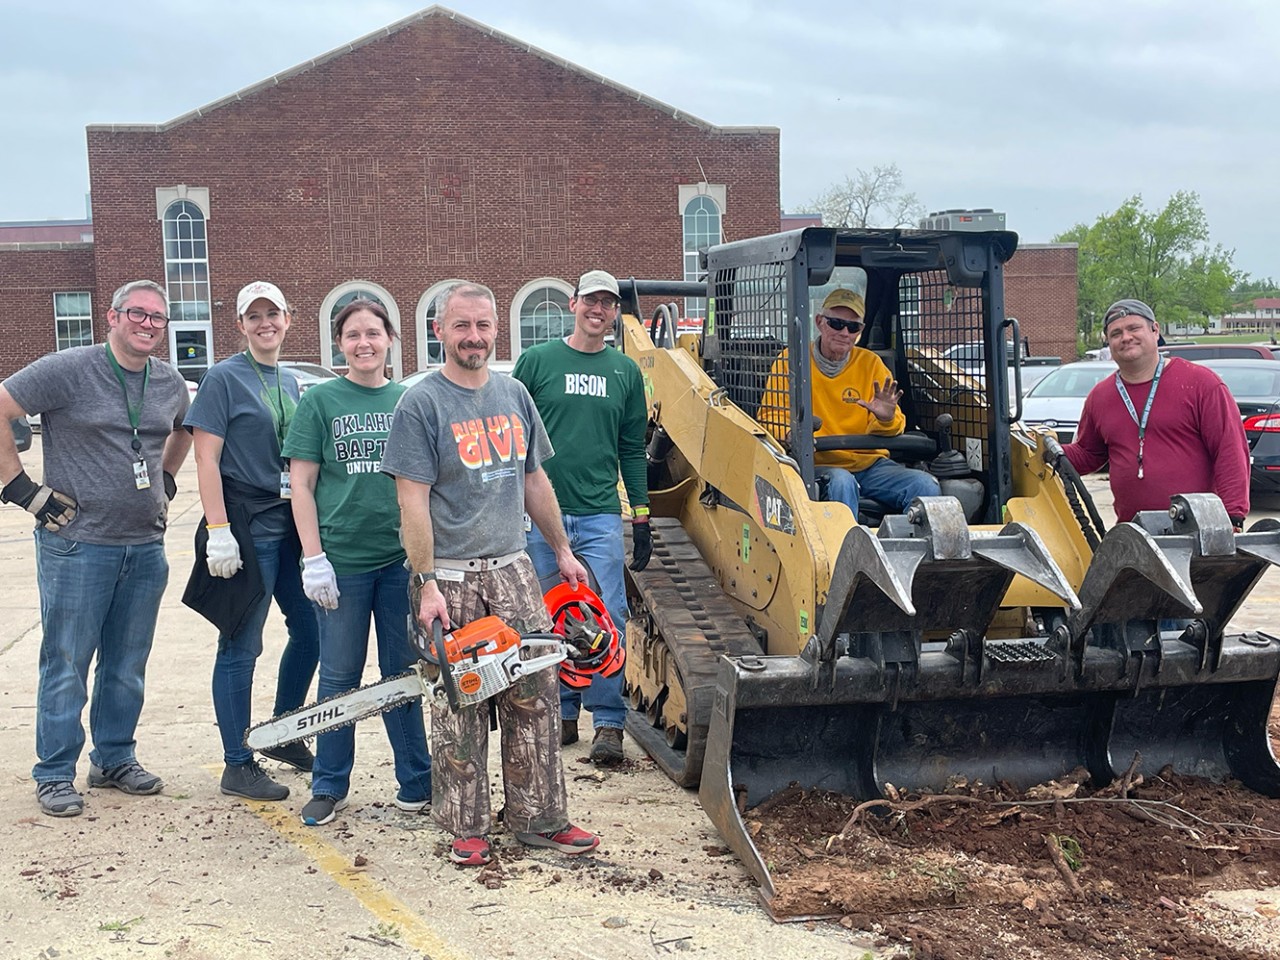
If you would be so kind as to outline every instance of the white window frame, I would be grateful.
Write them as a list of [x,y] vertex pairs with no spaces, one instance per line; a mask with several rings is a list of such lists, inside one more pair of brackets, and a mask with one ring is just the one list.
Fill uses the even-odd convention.
[[334,345],[332,337],[332,315],[335,304],[344,296],[355,291],[366,290],[375,294],[382,303],[397,334],[392,343],[389,359],[392,369],[392,379],[398,379],[403,376],[401,321],[398,305],[390,293],[379,284],[366,280],[353,280],[338,285],[332,288],[322,301],[318,315],[318,332],[322,365],[334,369]]
[[518,290],[512,300],[510,311],[510,358],[516,360],[524,348],[521,338],[521,311],[526,300],[542,289],[549,288],[559,291],[571,299],[574,294],[575,287],[558,278],[552,277],[543,277],[528,282]]
[[[53,300],[55,327],[55,349],[59,351],[76,346],[93,345],[92,300],[92,291],[56,291],[53,295]],[[65,321],[87,321],[88,329],[88,339],[87,344],[81,339],[64,344],[60,324]],[[85,313],[63,315],[59,313],[58,298],[67,296],[82,297],[87,299],[88,307]]]
[[[436,282],[422,294],[415,309],[416,352],[418,369],[423,370],[437,365],[442,361],[433,361],[429,358],[431,344],[442,344],[435,336],[428,318],[428,313],[436,297],[448,287],[457,283],[466,282],[456,278]],[[443,359],[443,349],[441,345],[441,354]]]
[[[162,253],[164,261],[164,276],[170,316],[176,320],[195,322],[210,322],[212,318],[211,276],[209,266],[209,254],[207,200],[207,190],[205,190],[205,202],[202,206],[189,196],[178,196],[173,199],[158,212],[162,228]],[[174,238],[176,243],[188,242],[201,245],[204,256],[183,257],[179,248],[178,255],[170,258],[168,228],[171,221],[170,211],[179,204],[188,204],[200,215],[202,237],[199,241]],[[171,267],[176,265],[180,273],[178,285],[189,283],[197,287],[197,297],[193,299],[178,295],[171,280]],[[175,316],[174,304],[202,303],[205,307],[203,316],[189,317]],[[187,278],[183,276],[184,268],[193,268],[203,265],[204,280],[193,277]],[[171,219],[176,222],[183,214],[179,214]],[[158,189],[157,199],[162,195]],[[189,216],[194,223],[195,217]]]
[[[686,218],[689,206],[695,201],[701,199],[706,200],[715,206],[718,216],[718,231],[717,243],[723,239],[723,221],[727,206],[727,185],[701,182],[695,184],[678,185],[678,213],[680,218],[683,277],[687,281],[705,280],[705,274],[697,266],[699,245],[689,246],[689,233],[686,229]],[[686,298],[684,308],[686,317],[704,317],[706,312],[706,298]]]

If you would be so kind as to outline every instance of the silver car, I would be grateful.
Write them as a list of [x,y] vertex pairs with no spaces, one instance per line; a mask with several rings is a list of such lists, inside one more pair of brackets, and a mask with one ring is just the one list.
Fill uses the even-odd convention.
[[1072,442],[1075,438],[1085,399],[1094,386],[1117,371],[1117,366],[1112,360],[1100,361],[1079,361],[1055,368],[1031,387],[1024,395],[1022,423],[1027,426],[1040,426],[1054,429],[1061,444]]

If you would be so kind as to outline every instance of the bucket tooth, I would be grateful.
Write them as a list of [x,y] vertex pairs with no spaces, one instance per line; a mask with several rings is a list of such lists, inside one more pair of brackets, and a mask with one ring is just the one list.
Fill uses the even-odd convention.
[[1161,538],[1161,542],[1135,523],[1121,523],[1109,530],[1095,552],[1080,589],[1081,608],[1068,619],[1068,628],[1073,639],[1078,641],[1096,623],[1121,623],[1134,620],[1182,617],[1201,614],[1202,608],[1191,585],[1190,570],[1191,538]]
[[1020,522],[1010,522],[994,537],[974,536],[971,545],[973,552],[1045,588],[1059,597],[1073,610],[1079,610],[1082,603],[1036,532]]

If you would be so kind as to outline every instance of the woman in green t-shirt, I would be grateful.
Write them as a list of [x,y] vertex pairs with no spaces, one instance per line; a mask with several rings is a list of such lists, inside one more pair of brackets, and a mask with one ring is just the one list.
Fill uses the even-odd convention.
[[[320,630],[319,698],[323,699],[359,687],[366,659],[371,617],[376,628],[379,669],[383,679],[405,671],[417,658],[408,636],[408,573],[399,536],[399,514],[394,481],[378,471],[396,405],[405,388],[387,378],[385,370],[395,331],[384,308],[371,300],[356,300],[335,317],[335,341],[349,363],[346,376],[310,388],[301,400],[283,451],[291,462],[293,512],[303,550],[303,590],[317,608]],[[430,807],[431,767],[421,706],[413,701],[381,714],[393,752],[399,790],[394,803],[402,810],[418,813]],[[312,779],[312,799],[300,811],[304,825],[327,825],[347,804],[355,747],[354,726],[323,733],[318,739]]]

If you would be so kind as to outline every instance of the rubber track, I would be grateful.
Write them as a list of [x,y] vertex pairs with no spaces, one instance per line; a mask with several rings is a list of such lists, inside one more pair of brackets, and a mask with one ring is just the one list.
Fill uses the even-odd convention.
[[629,708],[625,727],[673,781],[686,788],[699,786],[720,656],[761,655],[759,643],[723,592],[714,575],[676,518],[654,518],[651,522],[654,545],[652,560],[642,572],[627,571],[654,622],[659,636],[671,652],[689,707],[687,747],[680,751],[669,746],[663,731],[651,725],[645,715]]

